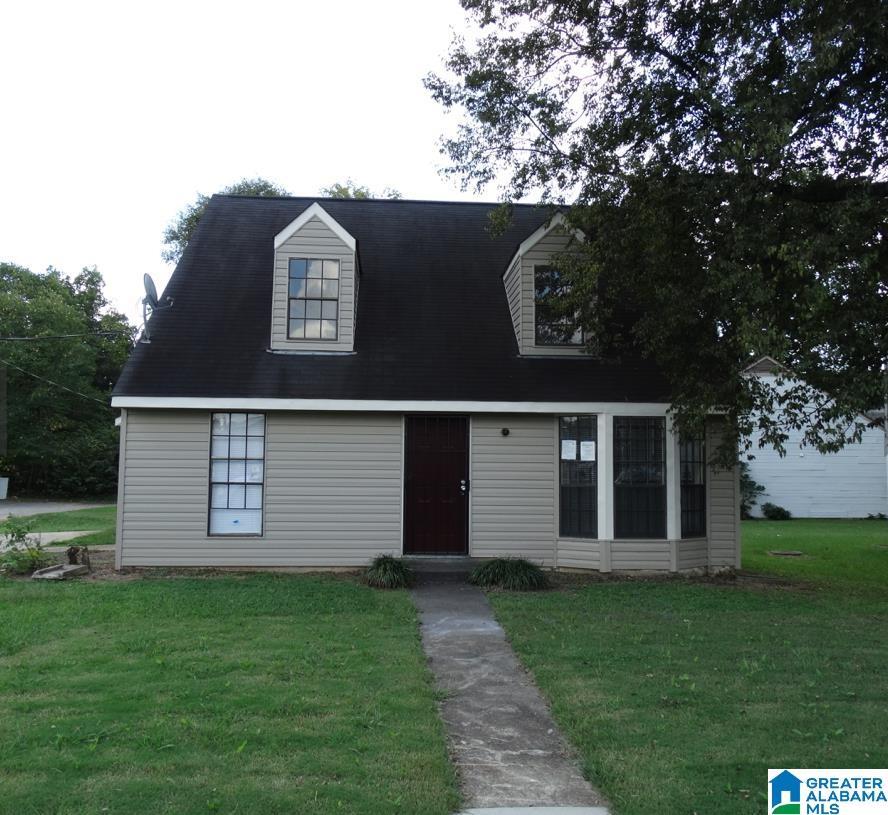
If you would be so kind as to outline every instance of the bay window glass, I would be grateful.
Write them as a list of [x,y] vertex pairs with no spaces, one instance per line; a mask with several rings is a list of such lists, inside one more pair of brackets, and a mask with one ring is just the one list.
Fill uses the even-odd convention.
[[706,536],[705,450],[703,438],[682,439],[680,446],[681,519],[681,532],[682,538]]
[[265,443],[265,418],[264,414],[221,412],[212,414],[211,437],[209,535],[262,535]]
[[565,537],[597,538],[598,534],[597,527],[597,417],[593,415],[564,417],[559,418],[560,498],[560,536]]
[[614,417],[614,533],[616,538],[666,538],[666,474],[665,451],[665,417]]

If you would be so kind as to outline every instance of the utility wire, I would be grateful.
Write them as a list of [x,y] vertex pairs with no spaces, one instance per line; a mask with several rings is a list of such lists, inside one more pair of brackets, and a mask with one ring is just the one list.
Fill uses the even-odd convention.
[[24,374],[53,386],[57,387],[88,400],[96,402],[107,408],[111,406],[108,403],[89,395],[79,392],[60,383],[58,383],[39,375],[26,370],[4,359],[0,358],[0,364],[4,364]]
[[65,339],[89,336],[110,336],[130,333],[124,330],[107,330],[109,331],[77,333],[60,335],[26,336],[22,336],[0,337],[0,341],[35,341]]

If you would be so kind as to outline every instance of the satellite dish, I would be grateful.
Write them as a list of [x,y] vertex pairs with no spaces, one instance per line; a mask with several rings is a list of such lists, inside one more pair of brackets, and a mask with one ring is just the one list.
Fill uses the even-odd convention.
[[166,297],[166,305],[161,306],[154,282],[150,274],[144,273],[143,280],[145,291],[145,296],[142,301],[143,305],[143,319],[144,327],[141,341],[147,343],[151,342],[148,321],[155,311],[171,308],[173,302],[171,297]]
[[146,294],[144,301],[145,305],[149,306],[152,310],[157,308],[158,304],[158,297],[156,287],[152,278],[149,273],[145,273],[143,277],[144,286]]

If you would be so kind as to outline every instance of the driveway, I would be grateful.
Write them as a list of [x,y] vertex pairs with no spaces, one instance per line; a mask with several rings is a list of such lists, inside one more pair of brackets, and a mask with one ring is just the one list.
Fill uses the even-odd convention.
[[52,513],[106,506],[111,502],[78,502],[36,499],[20,499],[12,498],[5,500],[0,500],[0,521],[4,520],[11,514],[22,516],[43,513]]

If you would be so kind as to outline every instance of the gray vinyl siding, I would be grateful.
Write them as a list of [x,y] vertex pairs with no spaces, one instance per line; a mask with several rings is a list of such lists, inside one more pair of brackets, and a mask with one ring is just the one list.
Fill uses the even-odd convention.
[[706,537],[699,539],[684,539],[677,542],[678,559],[677,566],[678,570],[705,569],[708,564],[708,546]]
[[575,539],[559,538],[557,542],[558,552],[558,568],[569,568],[597,570],[604,570],[605,566],[602,560],[602,541],[591,539]]
[[[276,350],[305,351],[352,351],[354,347],[356,296],[357,289],[354,252],[319,218],[313,217],[275,251],[271,331],[271,349]],[[288,262],[291,257],[330,259],[338,259],[340,263],[339,323],[337,340],[287,339],[288,295]]]
[[[727,469],[710,464],[707,473],[708,535],[709,543],[709,568],[714,570],[740,567],[739,485],[739,468],[735,467]],[[714,451],[720,442],[721,436],[720,423],[715,420],[708,423],[707,430],[707,450]]]
[[535,346],[535,299],[534,266],[551,264],[554,256],[567,250],[573,239],[561,227],[556,227],[521,256],[521,314],[520,319],[521,353],[525,355],[570,356],[582,355],[585,351],[580,347]]
[[121,565],[183,565],[324,567],[363,565],[379,553],[401,553],[401,469],[402,419],[398,414],[267,413],[264,535],[260,537],[208,537],[209,428],[210,414],[205,411],[164,411],[128,410],[122,476],[124,480],[121,527]]
[[519,349],[521,345],[521,324],[522,320],[521,307],[522,280],[521,275],[521,257],[517,255],[503,278],[506,295]]
[[[556,501],[555,438],[555,419],[551,416],[477,415],[472,417],[470,465],[471,493],[470,550],[473,557],[522,556],[547,565],[554,565]],[[509,428],[509,436],[502,436],[502,428]]]
[[665,540],[635,540],[622,539],[611,542],[611,567],[613,571],[636,570],[646,570],[667,571],[671,570],[671,544]]

